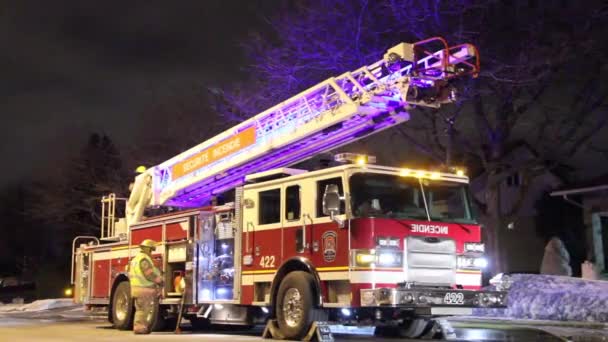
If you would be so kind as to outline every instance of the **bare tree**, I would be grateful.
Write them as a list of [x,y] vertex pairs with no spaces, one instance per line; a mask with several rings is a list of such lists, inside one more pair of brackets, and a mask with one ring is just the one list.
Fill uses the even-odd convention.
[[127,148],[128,158],[128,167],[133,170],[140,165],[148,167],[156,165],[202,142],[234,124],[236,119],[230,112],[223,110],[219,113],[214,109],[219,108],[219,101],[213,108],[211,104],[218,98],[201,85],[195,85],[187,89],[180,89],[151,96],[151,103],[140,112],[142,125],[145,129],[140,130],[134,138],[135,144]]
[[106,135],[92,134],[87,143],[78,156],[72,159],[63,173],[63,177],[56,179],[45,179],[39,180],[28,187],[27,195],[28,199],[25,209],[26,216],[51,227],[57,229],[56,233],[69,239],[76,235],[98,235],[101,217],[100,202],[102,196],[115,191],[120,196],[126,195],[128,180],[119,152],[111,141]]
[[[461,84],[460,102],[441,110],[422,110],[415,112],[411,121],[398,128],[392,138],[400,142],[392,145],[408,145],[432,160],[450,163],[467,163],[469,167],[487,175],[486,196],[481,206],[487,219],[486,240],[495,254],[496,271],[504,268],[504,259],[500,253],[500,235],[506,224],[503,217],[518,210],[518,204],[504,212],[500,202],[500,185],[516,166],[505,163],[505,154],[515,142],[525,140],[537,149],[538,154],[533,161],[520,166],[525,182],[532,182],[540,170],[551,169],[556,163],[547,164],[546,160],[565,162],[578,155],[590,153],[600,132],[605,131],[608,114],[606,110],[607,86],[602,81],[606,76],[606,8],[597,0],[584,5],[534,1],[503,2],[478,0],[440,1],[395,0],[373,1],[320,0],[294,2],[276,17],[267,20],[275,29],[278,40],[254,35],[245,47],[251,59],[250,78],[233,89],[214,93],[221,98],[219,110],[237,117],[247,117],[281,101],[330,76],[339,74],[380,58],[385,49],[401,41],[410,41],[440,35],[455,43],[470,42],[478,45],[482,58],[482,72],[479,78]],[[520,197],[524,198],[527,187],[522,187]],[[402,148],[394,154],[405,154]]]

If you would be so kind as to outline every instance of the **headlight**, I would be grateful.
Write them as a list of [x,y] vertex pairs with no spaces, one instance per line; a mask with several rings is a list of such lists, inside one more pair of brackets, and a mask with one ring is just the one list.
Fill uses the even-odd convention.
[[353,253],[354,264],[357,266],[363,266],[367,267],[373,264],[375,265],[387,267],[401,267],[403,258],[401,252],[397,250],[390,249],[382,250],[377,250],[373,249],[371,250],[354,250]]
[[457,260],[457,266],[460,268],[472,268],[479,269],[487,267],[488,262],[485,258],[481,257],[480,257],[459,256]]
[[475,252],[484,253],[485,251],[485,245],[482,243],[466,243],[465,242],[464,247],[465,252]]
[[397,253],[390,251],[392,252],[381,252],[378,256],[378,264],[382,266],[401,266],[402,264],[401,259],[401,255]]
[[488,263],[488,261],[484,258],[475,258],[474,261],[474,266],[482,269],[487,267]]

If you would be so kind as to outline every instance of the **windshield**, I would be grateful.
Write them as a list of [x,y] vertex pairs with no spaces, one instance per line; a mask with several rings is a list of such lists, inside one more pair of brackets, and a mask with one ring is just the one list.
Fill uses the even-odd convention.
[[358,173],[350,177],[350,195],[353,214],[358,217],[378,217],[407,218],[419,220],[427,220],[448,222],[463,223],[475,223],[470,204],[466,184],[428,179],[422,179],[392,175],[380,174]]

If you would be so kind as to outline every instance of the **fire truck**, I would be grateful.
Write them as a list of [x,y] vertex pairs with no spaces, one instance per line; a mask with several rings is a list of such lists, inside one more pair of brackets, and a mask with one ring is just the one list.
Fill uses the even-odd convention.
[[[249,326],[267,323],[267,333],[277,338],[304,339],[325,322],[395,328],[402,336],[418,337],[428,332],[437,316],[470,314],[474,307],[505,307],[506,291],[482,291],[482,269],[486,264],[480,226],[475,220],[468,192],[468,179],[461,171],[408,169],[375,165],[373,156],[344,153],[335,155],[338,165],[307,172],[290,166],[409,120],[411,111],[419,106],[437,108],[456,100],[454,81],[479,74],[478,50],[471,44],[450,46],[440,37],[413,43],[401,43],[388,50],[380,61],[326,80],[285,101],[160,164],[149,168],[135,178],[129,198],[119,198],[112,194],[103,198],[101,236],[74,238],[72,272],[75,301],[89,308],[106,307],[109,320],[117,329],[128,329],[132,323],[134,308],[130,293],[127,266],[144,239],[153,239],[158,244],[152,258],[166,278],[155,316],[160,323],[182,314],[196,328],[222,324]],[[149,213],[160,208],[179,208],[154,217]],[[125,217],[118,215],[124,205]]]

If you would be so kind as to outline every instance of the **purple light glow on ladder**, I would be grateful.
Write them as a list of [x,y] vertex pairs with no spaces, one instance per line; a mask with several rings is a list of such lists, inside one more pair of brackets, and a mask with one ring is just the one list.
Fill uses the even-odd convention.
[[[169,189],[178,192],[164,204],[188,207],[203,205],[213,196],[243,184],[246,175],[286,166],[305,160],[320,152],[324,152],[354,141],[373,132],[387,128],[405,120],[400,114],[395,117],[384,115],[405,104],[401,98],[400,88],[394,86],[412,71],[412,64],[405,64],[400,70],[388,71],[383,60],[373,64],[322,82],[298,95],[232,128],[227,134],[255,125],[256,135],[255,144],[197,170],[180,179],[171,180],[168,173],[172,165],[215,144],[209,143],[196,150],[192,150],[187,153],[165,163],[160,170],[161,177],[158,190]],[[253,152],[259,147],[263,147],[276,137],[288,136],[293,129],[304,125],[324,115],[331,115],[345,103],[358,105],[362,112],[354,114],[347,119],[332,126],[332,131],[312,133],[297,141],[287,141],[283,147],[271,146],[277,149],[267,152]],[[426,66],[428,61],[440,60],[443,54],[439,52],[418,61],[419,65]],[[417,78],[419,87],[427,86],[433,81]],[[374,95],[371,99],[359,102],[366,95]],[[187,186],[189,182],[195,183]]]
[[303,160],[318,153],[335,148],[378,130],[391,126],[395,123],[395,119],[390,117],[371,126],[366,123],[370,122],[370,117],[360,117],[356,116],[352,119],[343,123],[343,127],[328,134],[322,132],[270,153],[259,159],[228,171],[223,177],[212,180],[208,180],[203,184],[199,183],[187,189],[183,193],[176,196],[171,200],[170,205],[184,206],[189,207],[204,205],[213,196],[243,184],[245,175],[253,173],[266,171],[275,168],[286,166]]

